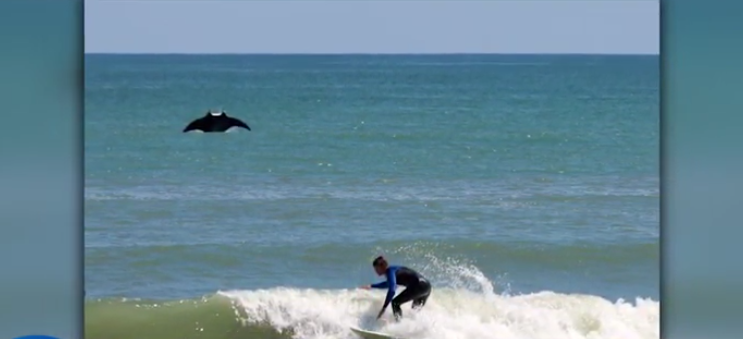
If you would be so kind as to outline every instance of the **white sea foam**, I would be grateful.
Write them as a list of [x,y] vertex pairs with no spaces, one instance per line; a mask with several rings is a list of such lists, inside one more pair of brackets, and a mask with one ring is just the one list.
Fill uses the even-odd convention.
[[[427,305],[419,312],[411,311],[408,304],[403,307],[405,319],[395,323],[389,309],[381,321],[375,321],[375,316],[380,308],[385,291],[347,290],[327,290],[280,288],[245,291],[223,291],[218,293],[232,299],[237,313],[246,324],[261,324],[270,326],[280,332],[291,333],[294,338],[311,339],[335,339],[356,338],[348,326],[355,326],[387,333],[401,338],[414,339],[642,339],[659,338],[660,327],[659,320],[660,303],[650,299],[638,298],[632,303],[621,300],[611,301],[598,296],[561,294],[548,291],[526,295],[509,296],[495,293],[489,280],[473,266],[453,266],[441,270],[460,276],[459,283],[450,281],[446,284],[459,287],[434,288]],[[461,284],[467,279],[471,284]]]
[[354,338],[348,326],[357,326],[411,339],[473,339],[477,338],[520,339],[554,339],[571,338],[614,339],[659,338],[659,302],[638,298],[634,304],[621,301],[613,302],[596,296],[584,295],[569,295],[546,292],[520,296],[484,295],[463,290],[441,289],[434,290],[426,307],[419,314],[404,307],[405,317],[400,323],[391,322],[389,311],[379,324],[373,319],[381,304],[384,292],[355,290],[324,290],[276,288],[265,290],[219,292],[234,300],[237,310],[247,323],[261,323],[268,324],[281,332],[290,331],[295,338]]

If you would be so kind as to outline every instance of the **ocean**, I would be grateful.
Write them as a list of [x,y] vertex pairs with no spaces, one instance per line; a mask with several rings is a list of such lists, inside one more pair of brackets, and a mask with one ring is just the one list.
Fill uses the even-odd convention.
[[[659,338],[660,214],[659,181],[660,97],[659,56],[521,55],[85,55],[85,337],[89,339],[280,338],[317,339],[357,339],[348,326],[360,326],[409,339],[611,339]],[[393,263],[415,268],[432,281],[433,291],[427,305],[418,313],[404,306],[405,318],[396,324],[388,311],[381,322],[373,322],[386,292],[360,290],[355,287],[381,280],[372,271],[371,260],[382,253]],[[231,130],[226,133],[181,133],[184,126],[209,110],[222,110],[246,122],[252,130]]]

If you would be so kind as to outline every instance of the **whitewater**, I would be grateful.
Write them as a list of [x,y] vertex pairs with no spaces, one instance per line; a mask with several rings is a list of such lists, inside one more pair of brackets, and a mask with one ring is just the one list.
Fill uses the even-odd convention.
[[389,310],[379,322],[374,319],[382,304],[385,291],[350,289],[317,289],[278,287],[268,289],[219,291],[215,294],[192,300],[155,301],[120,299],[101,299],[88,302],[86,315],[86,338],[205,338],[213,339],[240,338],[350,339],[360,338],[350,331],[349,325],[391,334],[399,338],[414,339],[641,339],[659,338],[659,301],[639,297],[632,301],[606,299],[595,295],[563,294],[550,291],[512,296],[506,290],[499,293],[494,290],[495,283],[488,279],[474,266],[456,265],[438,270],[450,278],[443,283],[448,286],[435,286],[427,305],[419,312],[411,311],[408,304],[403,309],[405,316],[400,322],[393,321]]

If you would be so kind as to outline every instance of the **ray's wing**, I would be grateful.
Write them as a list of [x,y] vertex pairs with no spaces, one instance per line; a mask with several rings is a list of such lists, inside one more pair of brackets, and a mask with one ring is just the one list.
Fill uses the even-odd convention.
[[231,126],[235,126],[244,128],[250,131],[251,129],[247,124],[236,118],[230,117],[228,118]]
[[200,130],[204,131],[203,126],[204,118],[200,118],[193,121],[186,126],[183,131],[184,133],[187,132],[194,130]]

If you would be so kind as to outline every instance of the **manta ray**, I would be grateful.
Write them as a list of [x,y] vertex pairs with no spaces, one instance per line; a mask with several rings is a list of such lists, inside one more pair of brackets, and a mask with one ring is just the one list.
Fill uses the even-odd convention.
[[245,123],[239,119],[228,116],[225,111],[213,112],[209,110],[206,115],[191,122],[184,128],[183,133],[187,132],[197,130],[207,133],[212,132],[224,132],[233,127],[240,128],[244,128],[250,131],[250,127]]

